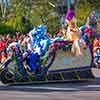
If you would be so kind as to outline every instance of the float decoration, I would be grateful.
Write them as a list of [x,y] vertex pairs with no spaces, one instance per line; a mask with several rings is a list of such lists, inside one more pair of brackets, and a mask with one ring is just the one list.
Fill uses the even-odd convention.
[[[7,49],[8,58],[4,64],[3,63],[1,69],[0,73],[0,77],[2,82],[8,84],[12,84],[29,83],[34,82],[32,83],[51,82],[56,82],[72,80],[85,80],[92,79],[95,77],[93,76],[92,76],[90,71],[91,65],[90,67],[91,61],[91,54],[89,46],[83,45],[82,39],[80,38],[77,40],[70,40],[62,36],[62,38],[60,37],[51,38],[46,35],[47,31],[47,27],[42,25],[38,27],[33,29],[34,30],[30,31],[27,38],[29,39],[27,46],[27,50],[23,52],[22,49],[23,49],[20,43],[18,42],[14,42],[10,44],[9,45]],[[77,50],[81,50],[77,52]]]

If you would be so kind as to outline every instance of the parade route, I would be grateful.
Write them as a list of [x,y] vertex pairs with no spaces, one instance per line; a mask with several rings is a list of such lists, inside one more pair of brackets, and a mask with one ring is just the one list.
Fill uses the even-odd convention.
[[43,84],[39,85],[39,84],[26,85],[22,86],[23,85],[13,86],[6,86],[2,84],[0,86],[0,100],[99,100],[100,96],[100,77],[99,70],[95,69],[97,70],[94,70],[95,75],[97,76],[96,80],[92,81],[84,82],[66,83],[61,83]]

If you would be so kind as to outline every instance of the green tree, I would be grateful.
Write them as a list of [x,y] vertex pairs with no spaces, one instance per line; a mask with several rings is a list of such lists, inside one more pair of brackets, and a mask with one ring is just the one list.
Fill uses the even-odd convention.
[[78,26],[84,25],[86,23],[87,19],[87,18],[93,10],[100,10],[100,1],[98,0],[79,0],[77,7],[77,16],[78,22]]
[[[62,6],[63,4],[66,5],[68,4],[64,3],[65,0],[10,0],[10,1],[5,18],[1,18],[3,17],[1,16],[0,20],[3,20],[1,21],[0,22],[0,33],[1,33],[1,29],[5,31],[2,31],[4,34],[4,32],[8,32],[12,31],[13,32],[18,31],[26,33],[34,26],[39,26],[37,25],[43,24],[47,25],[50,33],[53,34],[54,34],[55,30],[61,26],[60,23],[61,16],[64,14],[60,13],[59,12],[57,8],[60,6],[58,5]],[[94,0],[99,2],[95,3],[91,3],[92,0],[78,0],[77,11],[78,25],[80,26],[84,24],[85,24],[87,18],[91,12],[93,10],[100,9],[100,4],[99,0]],[[1,4],[1,9],[0,14],[2,15],[2,6]],[[67,8],[66,11],[67,13]]]

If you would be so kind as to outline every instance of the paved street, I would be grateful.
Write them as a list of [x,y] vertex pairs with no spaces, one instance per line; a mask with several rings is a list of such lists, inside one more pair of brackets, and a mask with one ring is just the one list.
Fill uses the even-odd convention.
[[96,77],[96,81],[83,82],[79,83],[79,82],[72,84],[74,83],[64,83],[48,84],[34,85],[18,86],[4,86],[2,83],[0,86],[0,100],[100,100],[100,73],[99,75],[100,71],[98,70],[94,70],[94,74],[95,74],[97,78]]

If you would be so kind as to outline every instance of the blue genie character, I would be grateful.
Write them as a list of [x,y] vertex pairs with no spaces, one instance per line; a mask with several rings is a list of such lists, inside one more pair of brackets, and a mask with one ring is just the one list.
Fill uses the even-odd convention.
[[28,52],[27,60],[26,58],[28,66],[30,67],[30,71],[34,73],[36,73],[40,67],[41,66],[39,62],[40,62],[40,58],[45,55],[46,52],[50,43],[50,40],[46,34],[47,32],[47,27],[43,25],[39,25],[41,26],[38,26],[35,32],[33,31],[31,31],[31,35],[33,43],[33,51],[29,52],[31,51]]
[[27,46],[27,50],[23,55],[25,61],[26,59],[26,62],[29,67],[30,68],[28,68],[30,72],[35,74],[38,69],[40,65],[39,66],[40,56],[36,49],[38,45],[37,42],[37,33],[36,28],[34,28],[29,32],[28,36],[29,42],[28,40]]
[[36,48],[36,52],[38,50],[40,51],[38,52],[40,56],[43,56],[46,52],[51,43],[51,42],[50,38],[46,35],[47,31],[47,27],[45,25],[41,25],[37,27],[37,34],[35,40],[34,48]]

